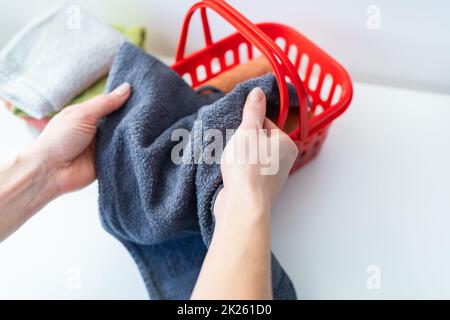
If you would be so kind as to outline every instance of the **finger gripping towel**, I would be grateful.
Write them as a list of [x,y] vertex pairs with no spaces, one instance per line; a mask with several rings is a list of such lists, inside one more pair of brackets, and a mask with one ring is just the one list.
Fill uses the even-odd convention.
[[[197,164],[186,162],[175,164],[171,158],[172,148],[181,142],[170,138],[174,129],[186,129],[192,137],[200,130],[219,129],[225,135],[225,129],[236,129],[241,121],[242,108],[249,91],[257,85],[266,92],[269,103],[278,103],[278,91],[274,77],[269,75],[240,84],[234,91],[220,98],[217,93],[201,97],[171,69],[156,59],[131,44],[124,44],[116,55],[107,83],[107,92],[124,82],[129,82],[132,87],[132,96],[122,108],[103,119],[98,127],[96,168],[99,185],[99,201],[101,221],[105,229],[123,243],[138,265],[151,299],[189,299],[197,278],[214,230],[214,218],[212,210],[216,194],[221,189],[222,181],[219,164]],[[272,254],[272,271],[273,293],[275,299],[297,299],[292,282]],[[201,141],[201,152],[208,146],[208,141]]]

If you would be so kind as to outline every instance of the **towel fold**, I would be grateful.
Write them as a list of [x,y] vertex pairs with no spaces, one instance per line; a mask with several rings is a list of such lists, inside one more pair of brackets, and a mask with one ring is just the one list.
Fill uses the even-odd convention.
[[[141,26],[134,26],[126,27],[118,25],[113,25],[114,28],[126,37],[127,41],[143,49],[145,45],[146,33],[145,28]],[[102,94],[105,90],[106,82],[107,77],[105,76],[93,84],[88,88],[73,99],[66,105],[71,105],[81,103],[95,96]],[[24,112],[20,106],[13,106],[11,111],[14,115],[25,118],[27,118],[30,116]],[[48,117],[52,117],[58,113],[54,112],[47,115]],[[48,119],[44,119],[41,121],[48,121]]]
[[[266,94],[269,108],[278,108],[279,94],[274,75],[269,75],[240,84],[230,93],[224,96],[220,94],[199,95],[171,69],[156,59],[130,44],[124,44],[117,54],[108,78],[106,90],[110,91],[123,82],[130,82],[133,94],[124,106],[101,121],[98,127],[96,149],[96,169],[99,186],[99,199],[100,217],[104,228],[124,244],[135,260],[143,277],[151,299],[189,299],[196,281],[214,230],[213,208],[215,197],[222,186],[220,164],[193,164],[186,163],[176,164],[171,159],[172,148],[180,142],[170,139],[175,129],[185,129],[190,132],[191,142],[199,135],[204,136],[211,129],[217,129],[225,136],[226,129],[236,129],[241,122],[242,110],[246,97],[252,88],[260,86]],[[274,299],[296,299],[296,293],[291,281],[273,254],[272,257],[272,278]],[[201,154],[207,149],[209,141],[202,141],[200,145]],[[196,148],[193,142],[190,148]],[[294,96],[296,91],[290,90]]]
[[18,106],[29,115],[35,118],[40,119],[53,112],[57,112],[75,97],[98,80],[108,72],[118,48],[125,42],[125,37],[113,29],[103,24],[74,5],[64,5],[33,21],[18,33],[0,52],[0,96]]

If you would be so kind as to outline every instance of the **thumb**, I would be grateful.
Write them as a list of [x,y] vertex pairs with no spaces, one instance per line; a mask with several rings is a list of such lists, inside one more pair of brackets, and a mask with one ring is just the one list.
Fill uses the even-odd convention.
[[85,110],[96,118],[99,119],[116,110],[120,108],[126,101],[130,95],[131,91],[131,86],[127,83],[123,83],[111,92],[106,94],[95,97],[85,102],[84,105]]
[[264,93],[260,87],[255,87],[249,94],[243,109],[243,113],[241,127],[248,129],[249,128],[262,128],[264,122],[266,111],[266,98]]

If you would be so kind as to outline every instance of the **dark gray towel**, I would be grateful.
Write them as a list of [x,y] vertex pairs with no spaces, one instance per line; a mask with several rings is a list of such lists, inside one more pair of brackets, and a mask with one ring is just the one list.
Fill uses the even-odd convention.
[[[109,76],[106,90],[110,91],[125,81],[132,85],[132,95],[123,107],[101,121],[97,135],[97,161],[96,166],[99,185],[99,200],[101,221],[105,229],[122,242],[130,252],[137,264],[147,287],[151,299],[189,299],[197,278],[214,230],[214,218],[212,210],[216,194],[223,184],[219,164],[174,164],[171,160],[172,149],[179,141],[171,141],[171,134],[175,128],[184,128],[191,131],[191,136],[195,135],[194,121],[199,120],[203,131],[213,128],[221,130],[237,128],[241,121],[242,108],[249,91],[257,85],[266,92],[269,103],[278,104],[278,91],[274,77],[270,75],[243,83],[232,92],[221,98],[216,94],[200,96],[171,69],[153,57],[132,45],[126,44],[118,51]],[[272,271],[273,293],[275,299],[297,299],[292,282],[272,254]],[[203,151],[209,142],[204,140],[201,146]]]

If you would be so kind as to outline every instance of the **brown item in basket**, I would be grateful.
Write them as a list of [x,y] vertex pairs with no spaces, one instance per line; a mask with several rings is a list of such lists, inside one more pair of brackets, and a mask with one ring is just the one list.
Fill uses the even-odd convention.
[[229,70],[226,71],[207,81],[202,83],[201,87],[207,86],[211,86],[220,90],[227,93],[232,91],[236,86],[238,84],[247,80],[264,75],[268,73],[272,72],[272,68],[268,60],[264,56],[260,56],[244,64],[238,65]]

